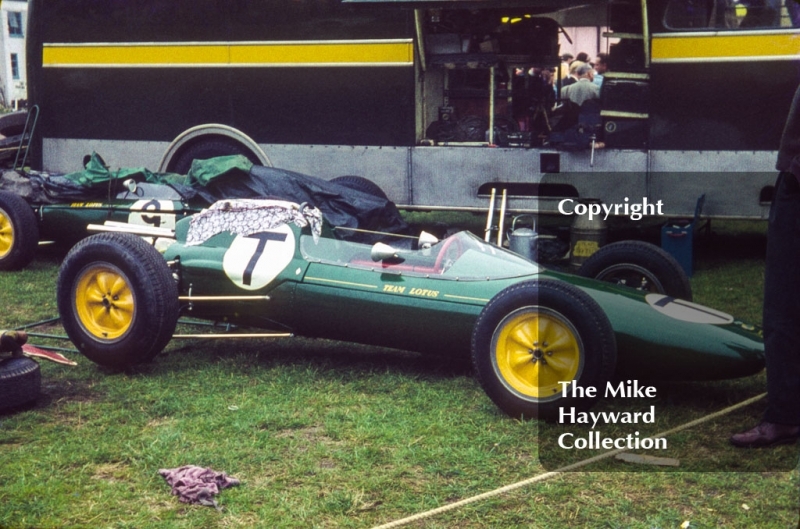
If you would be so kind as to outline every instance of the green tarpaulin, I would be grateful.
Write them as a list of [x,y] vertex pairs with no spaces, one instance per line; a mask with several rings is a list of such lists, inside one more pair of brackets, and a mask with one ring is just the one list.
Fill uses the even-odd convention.
[[247,176],[253,164],[243,155],[222,156],[204,160],[194,160],[188,174],[184,175],[173,173],[155,173],[145,168],[123,168],[111,170],[97,153],[93,153],[86,159],[84,170],[63,175],[67,180],[84,187],[93,187],[107,184],[113,180],[121,180],[132,179],[138,182],[144,182],[162,184],[177,184],[194,187],[201,186],[206,186],[213,180],[218,177],[240,173],[243,177]]

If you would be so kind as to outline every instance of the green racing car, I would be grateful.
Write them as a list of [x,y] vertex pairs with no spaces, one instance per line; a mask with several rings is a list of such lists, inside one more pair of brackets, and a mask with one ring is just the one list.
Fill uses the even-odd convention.
[[[176,222],[174,229],[112,224],[75,245],[62,263],[57,286],[58,309],[66,332],[81,353],[98,364],[120,368],[154,359],[167,345],[175,331],[179,315],[267,330],[277,336],[293,335],[334,339],[432,354],[469,357],[484,391],[501,410],[514,417],[553,419],[561,407],[589,408],[594,400],[574,397],[563,388],[573,385],[599,387],[614,379],[671,380],[706,380],[749,376],[765,367],[760,330],[722,312],[662,293],[553,271],[464,231],[439,240],[426,234],[412,240],[405,234],[384,234],[369,242],[341,236],[358,228],[333,227],[317,207],[286,200],[226,199]],[[161,253],[141,236],[169,239],[170,243]]]

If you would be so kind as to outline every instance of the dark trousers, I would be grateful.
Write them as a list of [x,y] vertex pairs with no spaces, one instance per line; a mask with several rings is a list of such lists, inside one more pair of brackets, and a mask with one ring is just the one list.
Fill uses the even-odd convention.
[[768,232],[765,278],[763,321],[766,357],[768,400],[768,406],[764,417],[765,421],[782,424],[800,425],[800,185],[792,173],[781,172],[776,182],[775,193],[770,212]]

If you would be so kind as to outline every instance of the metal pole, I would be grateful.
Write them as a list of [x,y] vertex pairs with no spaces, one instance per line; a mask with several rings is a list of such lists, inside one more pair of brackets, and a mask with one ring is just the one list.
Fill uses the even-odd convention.
[[489,121],[488,142],[490,145],[494,145],[494,127],[495,119],[494,121],[495,103],[495,68],[493,65],[490,69],[489,92]]
[[487,217],[487,221],[485,231],[485,236],[484,238],[486,242],[489,242],[491,237],[491,231],[493,219],[494,209],[494,205],[496,198],[496,189],[492,187],[491,191],[489,208]]
[[36,322],[23,325],[12,330],[24,330],[28,328],[36,327],[42,325],[59,321],[59,317],[52,318]]
[[504,221],[506,213],[507,195],[507,190],[505,187],[502,192],[501,204],[500,217],[498,222],[498,226],[497,245],[502,247],[502,240],[504,228]]
[[260,301],[269,300],[270,296],[193,296],[178,296],[179,301],[188,301],[192,302],[201,301]]
[[243,334],[227,333],[225,334],[176,334],[171,337],[174,339],[187,339],[191,338],[210,339],[224,339],[247,338],[278,338],[291,337],[294,335],[290,333],[255,333]]

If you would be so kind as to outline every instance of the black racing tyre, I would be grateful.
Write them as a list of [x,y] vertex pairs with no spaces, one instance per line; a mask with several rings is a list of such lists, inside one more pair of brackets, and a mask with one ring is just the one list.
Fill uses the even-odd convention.
[[38,363],[25,357],[7,358],[0,362],[0,410],[16,408],[34,401],[38,398],[41,388],[41,378],[40,367]]
[[481,142],[486,141],[486,132],[488,129],[488,119],[478,116],[466,116],[458,121],[456,127],[456,141],[468,142],[473,141]]
[[509,133],[519,132],[519,125],[516,120],[505,116],[495,116],[494,127],[494,143],[504,145],[508,143],[508,137]]
[[616,362],[616,340],[611,324],[602,309],[588,294],[565,282],[546,279],[515,284],[498,293],[484,308],[477,320],[472,335],[472,361],[478,380],[489,397],[502,411],[515,418],[555,420],[561,407],[574,407],[579,410],[589,409],[597,398],[578,398],[565,394],[561,382],[570,382],[584,388],[595,387],[599,397],[614,373]]
[[191,168],[192,162],[196,159],[208,159],[219,156],[236,155],[243,155],[249,159],[253,164],[262,164],[258,157],[242,144],[230,139],[218,137],[211,138],[203,138],[189,145],[179,154],[175,158],[170,164],[168,171],[184,175],[188,173]]
[[173,335],[177,323],[179,307],[177,286],[168,267],[161,254],[141,238],[130,234],[102,233],[82,240],[68,253],[60,269],[57,286],[57,299],[60,319],[69,337],[81,353],[99,365],[122,368],[150,360],[161,352]]
[[353,175],[346,175],[333,178],[330,182],[344,186],[354,190],[359,191],[387,200],[389,199],[382,188],[372,181],[364,177]]
[[692,301],[692,291],[689,279],[682,267],[671,255],[656,245],[642,241],[620,241],[602,247],[585,261],[578,271],[578,275],[627,286],[644,291],[658,293],[688,301]]
[[0,271],[18,270],[28,265],[34,257],[38,246],[39,238],[38,222],[31,206],[20,196],[9,192],[0,191]]
[[453,121],[446,121],[438,120],[433,122],[432,122],[426,130],[425,138],[434,140],[438,142],[455,141],[457,134],[457,124]]
[[0,116],[0,134],[6,137],[18,136],[23,133],[28,114],[25,110],[18,112],[10,113]]

